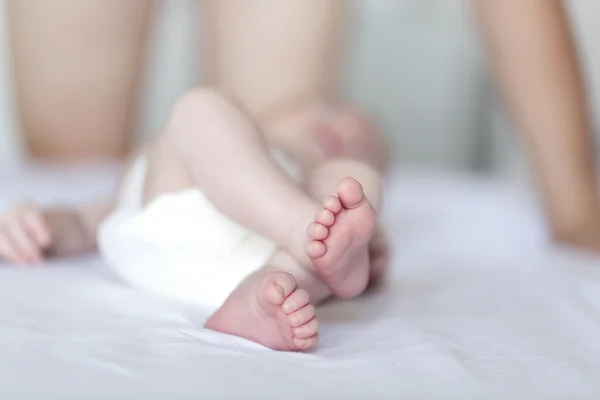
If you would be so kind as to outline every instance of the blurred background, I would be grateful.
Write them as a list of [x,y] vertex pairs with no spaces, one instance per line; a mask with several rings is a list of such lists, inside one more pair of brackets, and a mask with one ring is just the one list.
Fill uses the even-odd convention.
[[[486,72],[477,35],[465,0],[354,0],[351,38],[347,69],[343,78],[347,95],[378,118],[391,145],[396,162],[418,167],[486,171],[509,177],[524,176],[525,167],[515,135],[503,112]],[[146,78],[142,98],[142,110],[137,135],[138,141],[153,134],[160,128],[175,100],[191,86],[201,83],[202,70],[197,49],[201,33],[195,27],[200,23],[198,13],[191,11],[193,0],[164,0],[158,2],[157,20],[153,28]],[[596,122],[600,113],[600,26],[594,16],[600,15],[600,2],[573,0],[566,3],[570,10],[585,70]],[[13,163],[21,158],[22,148],[14,115],[8,59],[4,0],[0,3],[0,160]]]

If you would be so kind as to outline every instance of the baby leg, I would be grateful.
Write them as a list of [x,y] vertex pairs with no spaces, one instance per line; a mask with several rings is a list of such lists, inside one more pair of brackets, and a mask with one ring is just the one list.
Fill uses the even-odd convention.
[[381,177],[378,171],[364,163],[354,160],[338,159],[328,161],[316,168],[306,184],[309,192],[316,198],[325,198],[324,207],[308,230],[308,235],[313,241],[308,244],[307,252],[314,262],[314,267],[319,275],[328,285],[334,294],[343,297],[353,297],[363,292],[369,281],[379,278],[385,270],[388,258],[387,245],[380,231],[376,230],[376,220],[381,198]]
[[328,288],[315,277],[311,272],[299,265],[293,257],[283,252],[277,252],[264,268],[251,275],[235,289],[223,305],[206,323],[206,328],[252,340],[275,350],[309,350],[318,343],[318,325],[314,305],[329,295]]
[[217,209],[237,222],[270,239],[287,250],[305,265],[311,264],[305,252],[306,239],[305,230],[320,206],[280,169],[271,158],[260,133],[245,114],[221,94],[212,90],[196,90],[185,96],[175,107],[163,133],[149,151],[148,175],[145,191],[146,201],[162,193],[180,190],[186,187],[198,186]]

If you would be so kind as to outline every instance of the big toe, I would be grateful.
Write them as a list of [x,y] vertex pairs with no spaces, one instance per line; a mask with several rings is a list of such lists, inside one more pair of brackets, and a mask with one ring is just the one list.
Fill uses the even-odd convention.
[[291,274],[284,272],[273,272],[268,275],[263,282],[262,289],[260,293],[262,298],[260,300],[268,305],[282,305],[287,298],[294,292],[297,287],[296,281]]
[[365,197],[362,186],[360,183],[353,178],[349,177],[341,179],[338,185],[337,190],[338,196],[344,208],[349,209],[357,207],[363,203]]

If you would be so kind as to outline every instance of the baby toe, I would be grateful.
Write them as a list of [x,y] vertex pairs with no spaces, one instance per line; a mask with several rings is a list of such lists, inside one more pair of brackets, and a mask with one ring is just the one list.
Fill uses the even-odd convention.
[[307,233],[308,237],[314,240],[321,240],[325,239],[328,235],[328,228],[320,224],[315,222],[310,224],[307,229]]
[[312,259],[318,258],[323,256],[326,252],[326,247],[323,242],[317,241],[312,241],[306,244],[306,252],[308,256]]
[[317,318],[313,318],[313,319],[303,325],[292,329],[293,335],[297,338],[306,339],[316,334],[318,330],[318,322]]
[[281,306],[284,313],[288,314],[296,312],[309,303],[309,294],[304,290],[298,289],[288,297]]
[[315,308],[312,304],[307,304],[307,305],[292,313],[288,315],[288,321],[293,328],[296,328],[301,326],[312,320],[315,316]]
[[316,222],[326,227],[333,225],[335,218],[334,213],[327,209],[323,209],[318,212],[315,216],[315,222]]
[[325,198],[323,202],[323,207],[328,210],[335,214],[339,213],[341,211],[342,207],[340,200],[337,196],[330,195]]
[[341,179],[337,187],[338,198],[340,202],[344,208],[353,208],[361,204],[364,198],[364,194],[363,189],[360,183],[353,178],[349,177]]
[[295,279],[291,274],[283,272],[276,272],[269,275],[265,281],[266,285],[263,292],[267,301],[272,304],[281,305],[289,295],[293,293],[297,286]]
[[318,334],[316,334],[311,337],[307,338],[301,338],[295,337],[294,336],[293,341],[294,347],[295,345],[298,350],[308,350],[313,348],[317,345],[318,341]]

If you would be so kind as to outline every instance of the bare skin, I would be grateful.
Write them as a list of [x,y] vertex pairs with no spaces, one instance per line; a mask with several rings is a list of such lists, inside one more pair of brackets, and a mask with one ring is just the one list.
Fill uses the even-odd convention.
[[[28,146],[32,155],[46,158],[121,157],[129,150],[140,71],[152,8],[151,2],[82,0],[75,6],[63,0],[51,3],[35,0],[14,0],[7,3],[17,99]],[[205,46],[208,63],[209,80],[222,87],[243,103],[260,124],[272,143],[301,151],[307,165],[340,155],[355,157],[369,148],[381,148],[376,130],[355,110],[336,106],[335,70],[340,59],[348,4],[341,0],[279,2],[272,0],[256,0],[240,6],[236,1],[207,1]],[[557,241],[600,251],[600,203],[597,198],[590,126],[581,77],[563,3],[558,0],[533,0],[524,5],[520,0],[473,1],[501,87],[519,129],[525,139],[540,185],[552,233]],[[375,162],[388,163],[383,152],[369,162]],[[240,61],[253,54],[251,66]],[[72,109],[80,110],[75,117]]]
[[[213,90],[191,92],[176,106],[161,138],[149,157],[150,166],[146,189],[146,202],[166,191],[180,190],[190,187],[201,187],[204,193],[219,210],[241,224],[271,239],[306,269],[314,269],[316,275],[331,278],[324,281],[333,293],[342,293],[346,297],[359,295],[367,285],[369,277],[368,245],[373,232],[365,232],[352,248],[348,248],[349,238],[357,236],[357,225],[352,223],[353,218],[342,218],[333,226],[331,236],[326,239],[326,251],[320,263],[313,264],[306,252],[307,226],[314,222],[314,216],[322,209],[321,205],[279,169],[270,157],[262,137],[247,117],[229,101]],[[281,334],[288,328],[281,314],[274,314],[267,310],[284,303],[247,302],[248,298],[272,297],[262,292],[273,285],[263,285],[265,277],[261,271],[253,275],[231,295],[225,306],[210,319],[207,326],[217,330],[256,340],[259,331],[263,337],[261,343],[276,348],[303,349],[294,344],[294,340],[307,338]],[[222,168],[230,178],[226,184],[212,171],[211,166],[220,165],[225,156],[228,161]],[[322,284],[315,277],[303,281],[299,289],[309,292],[317,291],[312,286]],[[339,173],[317,176],[311,179],[327,180],[330,188],[339,183]],[[239,326],[236,315],[241,312],[253,317],[256,324]],[[345,271],[364,271],[345,282],[339,278]],[[363,258],[349,260],[344,256],[350,250],[364,254]],[[367,226],[374,225],[376,216],[374,211],[363,218]],[[356,181],[351,190],[358,190],[364,204],[368,204],[361,187]],[[283,265],[268,265],[271,270],[292,273]],[[347,188],[340,186],[337,193],[346,198]],[[253,306],[248,310],[249,304],[263,304],[259,307]],[[354,214],[356,210],[347,210],[348,215]],[[259,188],[253,182],[262,182]],[[265,319],[265,314],[271,315],[271,319]],[[182,186],[174,186],[174,182],[179,182]],[[206,154],[200,149],[209,149]],[[273,333],[265,336],[266,330]],[[333,175],[335,183],[329,180]],[[153,170],[163,173],[153,174]]]
[[[36,158],[67,160],[94,158],[124,158],[131,150],[139,102],[139,91],[154,6],[152,1],[82,0],[73,5],[68,1],[10,0],[7,4],[16,98],[26,144],[30,155]],[[240,4],[234,1],[209,0],[203,3],[204,55],[208,80],[235,97],[261,125],[272,143],[290,142],[307,156],[321,154],[321,149],[312,141],[303,140],[306,133],[313,134],[324,125],[335,127],[343,138],[349,135],[345,127],[330,120],[349,113],[334,104],[337,91],[335,78],[348,6],[344,0],[294,0],[283,3],[271,0],[254,0]]]
[[284,113],[296,114],[298,108],[320,111],[330,101],[336,85],[335,75],[347,8],[347,2],[343,0],[292,0],[284,3],[276,0],[254,0],[242,3],[234,0],[211,0],[204,2],[203,23],[206,41],[203,47],[207,64],[207,77],[209,84],[217,86],[245,107],[248,111],[261,125],[272,116]]
[[[552,235],[557,242],[580,248],[600,251],[600,201],[597,194],[597,181],[593,151],[594,143],[581,72],[563,3],[559,0],[533,0],[526,3],[518,0],[499,1],[472,1],[482,29],[494,70],[509,108],[525,144],[538,180]],[[308,165],[318,160],[342,156],[362,159],[384,172],[389,160],[378,131],[359,111],[342,107],[328,114],[329,118],[322,118],[322,105],[328,97],[324,95],[312,102],[308,101],[289,102],[287,106],[274,107],[272,113],[265,113],[265,126],[286,148],[302,149]]]
[[27,147],[32,157],[59,160],[110,158],[124,158],[131,150],[137,107],[138,90],[141,82],[146,40],[154,2],[145,0],[84,0],[73,2],[66,0],[45,1],[33,0],[8,0],[7,5],[7,18],[13,67],[16,100]]
[[[333,293],[343,297],[349,297],[362,293],[367,283],[376,283],[383,279],[389,262],[389,252],[388,243],[381,230],[372,231],[376,221],[372,216],[373,209],[379,209],[381,193],[381,174],[374,168],[370,167],[359,161],[348,158],[339,159],[335,158],[311,170],[305,183],[308,192],[315,198],[324,199],[325,206],[315,216],[315,222],[307,227],[308,239],[307,252],[310,256],[315,255],[310,248],[318,243],[321,251],[325,251],[320,257],[316,255],[313,268],[306,268],[286,252],[278,252],[265,268],[268,270],[277,269],[290,272],[298,282],[298,286],[308,293],[312,304],[318,304]],[[258,333],[249,328],[251,326],[260,329],[260,325],[241,325],[227,316],[237,308],[236,303],[249,303],[248,297],[255,298],[257,293],[240,285],[236,292],[242,291],[242,295],[227,303],[211,317],[206,326],[210,328],[244,337],[255,337]],[[369,197],[370,203],[362,200],[362,209],[356,210],[349,209],[344,211],[351,221],[357,223],[355,240],[347,248],[343,241],[348,237],[342,234],[342,242],[337,247],[335,235],[338,229],[344,230],[348,226],[342,218],[337,218],[342,210],[339,198],[352,197]],[[326,258],[331,256],[326,245],[333,241],[332,252],[339,252],[345,249],[347,255],[353,250],[368,256],[368,263],[355,263],[341,262],[339,267],[332,267],[332,263],[327,262]],[[290,328],[283,322],[283,317],[286,313],[282,311],[269,325],[278,327],[276,338],[290,337]],[[298,350],[309,349],[317,339],[316,335],[309,340],[297,342],[297,338],[292,340]],[[353,175],[362,182],[368,183],[364,188],[355,181],[344,176]],[[262,279],[262,270],[249,280]],[[288,349],[290,340],[278,344]],[[361,154],[361,159],[368,158],[368,154]],[[302,313],[313,312],[310,308]],[[338,157],[345,154],[335,153]],[[355,155],[351,152],[348,157]]]
[[[324,200],[325,207],[315,215],[315,222],[307,227],[308,237],[312,240],[307,246],[307,254],[314,259],[314,275],[295,260],[277,263],[282,254],[276,254],[269,264],[246,279],[232,294],[225,303],[206,323],[207,328],[247,338],[277,350],[308,350],[316,345],[318,337],[318,322],[313,304],[317,304],[332,293],[344,298],[359,296],[365,290],[369,281],[371,264],[369,259],[368,244],[373,235],[377,215],[367,200],[359,183],[350,177],[339,183],[337,196],[330,196]],[[358,204],[347,204],[355,208],[342,208],[340,198],[353,202],[358,200]],[[319,244],[319,252],[315,254],[314,247]],[[297,282],[293,275],[300,276],[302,280]]]
[[[234,0],[211,0],[204,2],[203,25],[205,31],[204,58],[207,62],[207,79],[240,102],[261,127],[270,144],[297,152],[295,156],[306,166],[314,165],[332,156],[357,157],[363,152],[356,145],[368,144],[379,139],[378,133],[366,116],[355,108],[340,104],[336,73],[343,58],[344,37],[349,9],[348,2],[343,0],[295,0],[283,2],[275,0],[255,0],[241,3]],[[377,157],[378,164],[387,164],[387,158]]]
[[[304,350],[312,348],[317,342],[318,322],[314,314],[314,306],[333,292],[345,297],[357,296],[364,290],[370,278],[369,243],[373,235],[380,194],[379,182],[366,182],[364,187],[352,178],[339,179],[352,170],[345,167],[353,165],[357,177],[369,177],[373,169],[357,161],[348,164],[332,161],[314,170],[307,185],[316,197],[325,188],[332,189],[340,207],[332,221],[328,221],[327,234],[314,241],[306,233],[324,221],[317,216],[324,210],[312,195],[287,176],[271,158],[262,136],[245,114],[219,92],[207,89],[190,92],[176,105],[162,135],[144,150],[148,167],[143,201],[148,202],[160,195],[198,186],[217,208],[234,220],[274,241],[281,248],[263,269],[251,275],[231,295],[223,306],[207,323],[207,327],[246,338],[275,349],[286,350]],[[39,214],[37,222],[46,224],[48,236],[31,242],[39,250],[64,248],[62,238],[87,238],[97,228],[99,221],[91,212],[70,211],[61,217],[61,222],[72,221],[70,225],[51,223],[52,211],[44,213],[30,207],[6,214],[4,227],[23,234],[17,237],[29,238],[28,214]],[[0,237],[0,254],[9,259],[20,244],[10,236]],[[60,254],[65,255],[90,249],[95,242],[85,239],[70,246]],[[319,254],[307,254],[306,244],[310,239],[324,247]],[[219,165],[220,174],[214,174],[214,165]],[[104,210],[95,215],[106,215]]]
[[0,217],[0,258],[17,265],[29,265],[39,263],[46,257],[64,257],[75,256],[96,250],[96,232],[100,223],[106,216],[113,206],[108,202],[93,205],[82,209],[57,209],[43,210],[32,204],[20,204],[4,212]]
[[480,21],[494,68],[509,108],[527,147],[542,193],[552,234],[560,242],[600,252],[600,203],[597,193],[597,179],[595,171],[593,136],[584,92],[584,87],[573,41],[563,3],[559,0],[501,1],[472,1]]
[[336,296],[343,298],[351,298],[360,294],[365,290],[369,280],[370,259],[368,245],[373,237],[376,225],[376,213],[371,204],[367,199],[360,184],[352,178],[346,178],[340,181],[336,195],[327,196],[323,203],[323,209],[318,212],[314,222],[308,226],[308,235],[311,240],[306,247],[307,254],[313,261],[315,270]]
[[308,292],[299,288],[293,275],[280,271],[270,272],[266,269],[253,274],[244,281],[225,302],[221,308],[206,322],[206,328],[242,337],[262,344],[272,349],[288,351],[308,350],[314,347],[318,341],[318,322],[315,312],[315,307],[311,304]]

